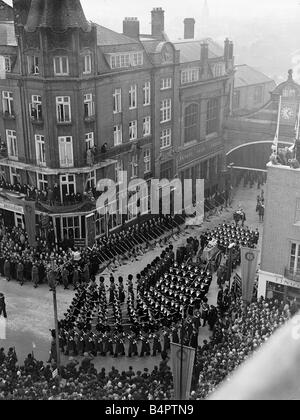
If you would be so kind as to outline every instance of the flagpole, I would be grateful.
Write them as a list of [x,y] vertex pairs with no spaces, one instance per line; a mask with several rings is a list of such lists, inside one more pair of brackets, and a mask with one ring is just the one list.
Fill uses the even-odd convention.
[[300,122],[300,106],[299,104],[299,109],[297,123],[296,123],[297,125],[296,128],[297,126],[296,131],[296,140],[300,139],[299,138]]
[[277,123],[277,127],[275,137],[274,139],[274,143],[273,143],[276,147],[276,155],[278,152],[278,147],[279,133],[280,121],[281,113],[282,101],[282,97],[280,94],[279,103],[278,114]]
[[183,350],[184,328],[184,305],[182,308],[182,317],[181,336],[181,344],[180,363],[180,398],[181,402],[184,398],[183,397]]

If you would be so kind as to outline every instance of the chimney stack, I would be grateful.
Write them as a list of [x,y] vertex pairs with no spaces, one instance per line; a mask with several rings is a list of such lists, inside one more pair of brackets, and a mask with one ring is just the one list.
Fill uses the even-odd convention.
[[154,8],[151,13],[152,15],[152,36],[156,37],[157,38],[162,38],[162,34],[164,31],[164,10],[160,7],[156,8]]
[[231,60],[233,59],[233,55],[234,47],[232,40],[229,44],[229,59]]
[[201,53],[200,57],[201,63],[206,63],[208,61],[209,55],[209,47],[208,43],[204,42],[202,42],[201,45]]
[[224,59],[227,61],[229,59],[230,43],[229,39],[227,37],[224,42]]
[[185,18],[184,21],[184,39],[194,39],[194,35],[195,19],[193,18]]
[[123,34],[129,37],[133,38],[138,39],[140,34],[140,23],[137,17],[125,17],[125,18],[123,22]]

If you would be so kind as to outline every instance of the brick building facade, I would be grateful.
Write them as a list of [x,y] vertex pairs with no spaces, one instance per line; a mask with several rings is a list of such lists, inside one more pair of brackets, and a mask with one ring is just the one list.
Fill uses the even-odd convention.
[[[122,35],[104,27],[87,21],[79,1],[60,1],[60,11],[54,9],[53,2],[42,0],[14,0],[12,9],[5,5],[6,15],[14,18],[14,22],[6,20],[5,29],[10,36],[13,27],[15,32],[12,42],[0,46],[0,54],[6,62],[6,75],[0,81],[2,115],[0,119],[1,151],[1,177],[8,184],[31,185],[41,192],[47,190],[48,199],[36,202],[36,227],[53,227],[56,241],[65,237],[82,241],[86,239],[86,216],[95,215],[96,236],[104,235],[108,223],[110,230],[119,227],[126,221],[117,215],[106,217],[97,215],[95,201],[89,199],[89,192],[100,178],[109,178],[119,181],[120,170],[128,170],[128,179],[139,178],[148,180],[152,178],[197,177],[201,174],[207,179],[207,194],[211,193],[220,182],[220,173],[223,163],[223,121],[230,108],[233,83],[233,44],[226,40],[224,50],[210,40],[198,41],[190,40],[186,44],[169,41],[164,30],[164,12],[160,7],[152,10],[152,34],[140,34],[137,18],[124,18]],[[22,226],[22,201],[24,194],[5,195],[0,201],[0,205],[8,223]],[[76,202],[68,202],[76,194]]]
[[300,188],[300,173],[299,169],[293,169],[288,166],[268,164],[268,178],[265,199],[266,204],[265,209],[264,229],[258,291],[258,296],[264,296],[281,298],[296,298],[299,305],[300,301],[300,196],[299,192]]

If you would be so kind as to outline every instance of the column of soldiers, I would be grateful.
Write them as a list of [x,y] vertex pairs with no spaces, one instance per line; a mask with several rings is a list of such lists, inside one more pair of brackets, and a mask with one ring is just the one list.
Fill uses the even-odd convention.
[[114,270],[127,261],[136,259],[140,256],[151,246],[151,242],[156,241],[168,231],[175,231],[178,225],[172,216],[160,216],[142,223],[138,223],[127,229],[116,234],[112,234],[99,240],[92,249],[88,248],[80,250],[81,258],[77,261],[73,261],[73,254],[76,248],[68,248],[58,245],[52,247],[38,238],[38,246],[34,249],[29,247],[25,232],[17,228],[9,229],[0,226],[0,274],[9,281],[13,279],[18,281],[22,285],[30,280],[35,288],[42,283],[47,282],[47,275],[53,261],[57,270],[57,283],[63,285],[66,290],[71,284],[75,288],[81,283],[87,283],[91,276],[95,276],[98,272],[101,265],[108,265]]
[[[128,356],[137,355],[155,355],[160,352],[169,350],[171,341],[179,342],[179,334],[182,318],[187,319],[186,326],[185,343],[196,347],[198,330],[203,319],[203,326],[208,322],[211,329],[216,320],[214,307],[208,307],[206,295],[209,290],[212,279],[212,273],[208,264],[192,264],[186,261],[180,263],[176,262],[172,244],[136,277],[137,291],[135,296],[133,284],[133,276],[129,275],[127,281],[127,312],[131,327],[130,333],[125,333],[122,323],[122,306],[125,300],[123,278],[119,277],[119,287],[116,286],[114,278],[111,274],[109,292],[109,304],[107,301],[104,277],[100,277],[100,287],[93,281],[88,287],[80,286],[64,321],[60,324],[62,349],[67,354],[83,354],[87,352],[93,354],[121,356],[126,355],[125,345],[128,341]],[[201,235],[200,246],[202,250],[210,240],[216,239],[220,250],[226,254],[229,245],[234,242],[237,249],[236,265],[238,263],[240,245],[253,247],[257,244],[259,237],[258,231],[253,231],[245,227],[238,227],[233,224],[224,224]],[[190,254],[186,252],[186,259]]]
[[[67,355],[82,355],[86,353],[104,356],[108,354],[115,357],[125,356],[125,342],[128,342],[128,356],[137,355],[141,357],[151,355],[155,356],[159,353],[166,352],[170,349],[170,341],[179,342],[179,334],[183,314],[181,308],[184,307],[184,317],[187,317],[188,333],[184,339],[187,344],[196,346],[195,335],[201,325],[199,309],[211,282],[211,273],[191,266],[187,264],[178,265],[174,260],[173,246],[170,246],[141,273],[138,280],[138,288],[136,300],[134,295],[132,282],[133,276],[128,276],[128,290],[127,309],[131,327],[130,333],[125,333],[122,325],[121,296],[113,286],[115,280],[111,277],[110,293],[113,297],[111,304],[114,317],[113,324],[108,324],[108,307],[103,277],[100,278],[99,291],[95,282],[91,283],[88,288],[80,286],[69,310],[65,315],[65,320],[60,323],[60,338],[61,350]],[[120,286],[123,282],[123,278],[119,278]],[[97,317],[97,324],[93,326],[93,322]]]

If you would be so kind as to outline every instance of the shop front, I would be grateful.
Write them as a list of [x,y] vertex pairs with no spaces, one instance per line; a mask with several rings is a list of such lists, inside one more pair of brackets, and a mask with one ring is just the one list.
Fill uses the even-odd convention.
[[24,228],[24,209],[22,205],[18,205],[11,202],[6,196],[2,195],[0,195],[0,220],[2,220],[5,226],[9,228],[16,227]]
[[283,276],[265,272],[261,271],[259,273],[258,297],[272,298],[280,300],[287,300],[291,301],[295,299],[300,309],[300,282],[293,281],[288,279]]

